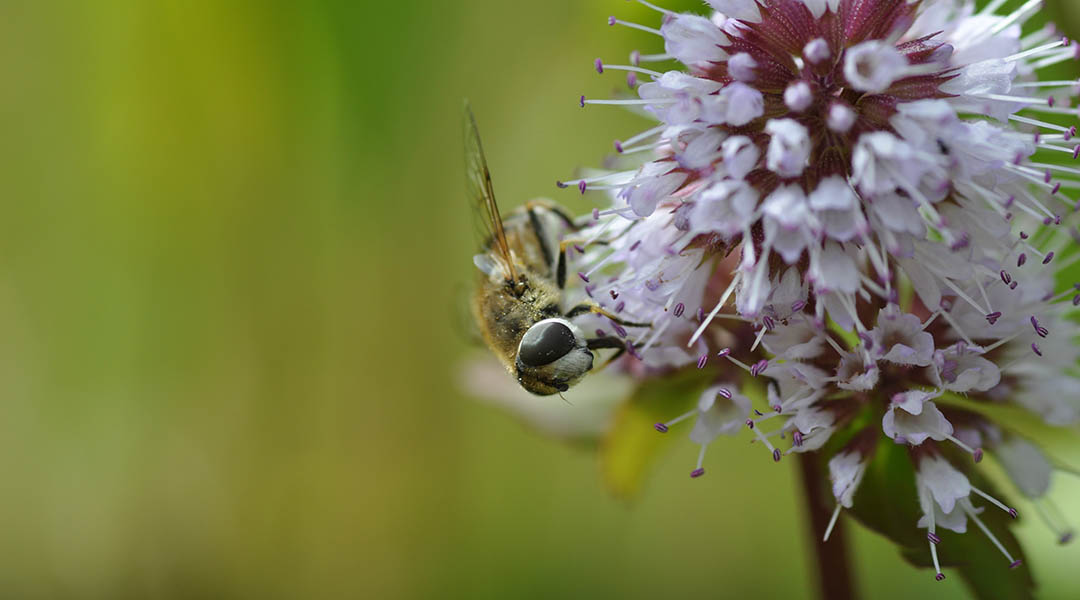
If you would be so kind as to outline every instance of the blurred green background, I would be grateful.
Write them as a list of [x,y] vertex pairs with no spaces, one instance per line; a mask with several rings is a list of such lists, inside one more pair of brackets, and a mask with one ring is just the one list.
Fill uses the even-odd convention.
[[[471,347],[455,326],[463,291],[473,277],[471,228],[463,194],[460,119],[462,97],[472,98],[504,209],[538,194],[580,203],[552,185],[581,166],[598,164],[616,138],[641,129],[645,122],[619,109],[578,109],[578,94],[609,94],[623,78],[591,72],[593,57],[622,60],[632,48],[656,49],[653,37],[604,24],[612,12],[646,23],[656,18],[641,6],[614,0],[412,2],[106,1],[0,3],[0,561],[0,598],[382,598],[449,597],[492,598],[712,596],[808,598],[814,595],[794,461],[773,465],[740,439],[710,453],[710,476],[693,482],[686,476],[697,450],[687,442],[662,459],[639,500],[617,501],[602,486],[593,452],[545,438],[460,391],[457,381]],[[884,541],[854,527],[858,585],[869,598],[964,595],[958,577],[936,584],[929,572],[908,568]],[[1036,518],[1025,518],[1019,527],[1043,598],[1076,598],[1080,543],[1060,549]],[[1080,524],[1080,481],[1057,475],[1054,495]],[[1056,0],[1050,8],[1066,18],[1074,0]],[[699,2],[679,0],[665,6],[696,10]],[[1075,444],[1063,456],[1080,463]]]

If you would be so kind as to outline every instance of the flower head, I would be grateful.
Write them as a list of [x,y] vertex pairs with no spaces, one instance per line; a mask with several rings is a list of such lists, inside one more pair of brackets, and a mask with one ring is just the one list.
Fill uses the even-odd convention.
[[[1017,512],[972,484],[969,476],[986,451],[998,456],[1024,495],[1040,499],[1046,492],[1050,469],[1035,445],[1021,440],[981,413],[959,406],[959,398],[982,405],[1015,404],[1058,426],[1080,422],[1075,324],[1066,317],[1080,302],[1074,288],[1055,289],[1058,267],[1080,255],[1073,235],[1080,170],[1059,164],[1080,154],[1074,141],[1076,81],[1039,81],[1039,69],[1076,57],[1075,47],[1048,29],[1021,33],[1039,4],[1033,0],[1010,14],[975,13],[972,2],[957,0],[710,0],[711,18],[660,10],[660,30],[610,18],[610,25],[631,25],[658,34],[665,52],[649,56],[635,51],[628,66],[597,63],[599,70],[626,70],[637,98],[580,99],[581,104],[623,104],[643,107],[658,123],[615,144],[617,168],[578,187],[609,192],[610,205],[596,211],[583,236],[592,242],[578,258],[587,273],[604,272],[587,290],[602,305],[653,325],[636,340],[640,361],[622,365],[638,377],[694,363],[717,373],[696,410],[656,427],[661,431],[696,414],[691,438],[703,446],[693,477],[703,475],[704,448],[720,436],[748,429],[776,461],[785,454],[830,450],[829,470],[838,509],[857,505],[857,491],[880,443],[907,446],[923,518],[909,526],[927,528],[931,554],[937,567],[938,526],[960,533],[973,520],[1015,567],[1016,562],[978,516],[986,506]],[[738,381],[764,380],[766,406],[756,409]],[[684,68],[660,72],[642,67],[643,62],[681,62]],[[840,449],[828,443],[841,431],[847,441]],[[1063,540],[1069,529],[1050,518]]]

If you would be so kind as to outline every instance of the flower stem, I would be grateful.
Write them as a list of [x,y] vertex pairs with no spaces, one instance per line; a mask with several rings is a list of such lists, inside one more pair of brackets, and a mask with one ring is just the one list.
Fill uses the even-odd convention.
[[810,525],[811,542],[818,573],[818,589],[823,600],[850,600],[856,597],[849,561],[845,527],[842,520],[836,523],[827,543],[822,541],[831,516],[832,511],[825,502],[825,492],[823,485],[825,478],[817,453],[806,452],[798,454]]

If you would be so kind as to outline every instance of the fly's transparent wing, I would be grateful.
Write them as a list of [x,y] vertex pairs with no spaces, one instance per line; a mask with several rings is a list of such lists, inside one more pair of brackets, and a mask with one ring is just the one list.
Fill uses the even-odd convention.
[[464,124],[466,177],[468,200],[473,210],[476,223],[485,244],[484,248],[499,265],[509,281],[518,281],[510,251],[505,235],[502,221],[495,198],[490,174],[483,151],[475,118],[467,101],[464,110]]

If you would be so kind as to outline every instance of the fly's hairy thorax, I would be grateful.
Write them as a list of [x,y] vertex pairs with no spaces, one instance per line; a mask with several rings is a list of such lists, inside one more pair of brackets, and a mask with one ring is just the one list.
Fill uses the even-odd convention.
[[554,272],[550,265],[557,249],[551,247],[558,241],[538,236],[527,212],[519,209],[507,217],[503,223],[507,243],[515,259],[518,274],[523,283],[517,291],[505,281],[494,281],[489,277],[481,275],[474,298],[473,309],[483,337],[508,367],[512,369],[519,343],[528,328],[537,322],[560,314],[560,292],[554,278]]
[[516,295],[513,288],[505,282],[494,282],[485,276],[481,278],[473,300],[474,315],[486,342],[512,371],[514,361],[521,339],[530,326],[544,319],[559,315],[558,291],[553,283],[541,277],[530,277],[531,273],[521,273],[526,282],[520,296]]

